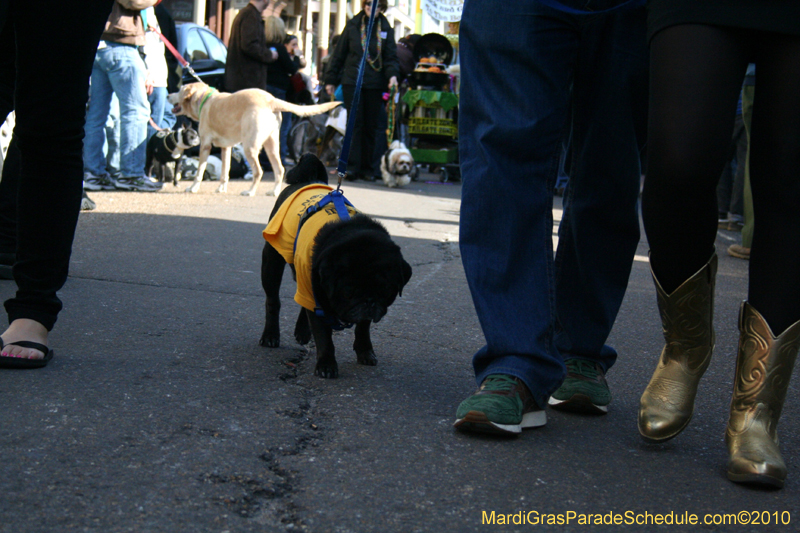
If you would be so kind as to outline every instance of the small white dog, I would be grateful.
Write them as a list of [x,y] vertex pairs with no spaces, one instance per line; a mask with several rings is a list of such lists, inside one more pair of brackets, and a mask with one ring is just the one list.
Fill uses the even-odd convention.
[[410,151],[401,141],[395,140],[390,145],[388,150],[381,159],[381,174],[384,182],[389,188],[399,187],[403,187],[409,184],[411,180],[417,176],[418,170]]

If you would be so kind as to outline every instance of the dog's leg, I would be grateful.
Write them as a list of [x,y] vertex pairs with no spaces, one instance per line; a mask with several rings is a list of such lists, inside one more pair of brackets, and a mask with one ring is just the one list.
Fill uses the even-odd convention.
[[320,318],[315,315],[314,312],[306,309],[306,313],[316,345],[317,355],[317,361],[314,374],[324,378],[334,378],[338,377],[338,366],[336,360],[331,328],[325,325]]
[[253,184],[251,189],[242,192],[241,195],[254,196],[259,183],[263,175],[263,171],[259,162],[259,154],[261,147],[257,146],[251,147],[243,146],[244,155],[251,168],[253,176]]
[[175,164],[173,160],[173,162],[168,162],[163,164],[160,169],[158,179],[165,183],[169,181],[173,181],[174,179]]
[[261,280],[266,297],[266,311],[264,331],[259,342],[260,346],[278,347],[280,343],[280,337],[279,318],[281,305],[279,295],[280,287],[286,262],[283,258],[269,243],[265,243],[262,253]]
[[[270,162],[273,171],[275,183],[273,190],[268,195],[278,196],[282,188],[284,172],[284,168],[281,162],[280,155],[280,150],[279,131],[275,130],[265,142],[263,146]],[[255,194],[256,183],[254,183],[251,196]]]
[[294,333],[296,341],[301,345],[307,345],[311,339],[311,331],[309,322],[304,309],[301,308],[296,324]]
[[212,146],[210,144],[206,145],[201,145],[199,152],[199,164],[196,177],[192,185],[188,188],[186,192],[194,193],[198,192],[206,169],[208,156],[209,157]]
[[370,337],[370,331],[371,321],[363,321],[357,323],[355,327],[355,337],[353,347],[356,353],[358,363],[364,365],[373,366],[377,365],[377,360]]
[[175,162],[175,168],[173,176],[173,186],[177,186],[179,181],[181,181],[182,177],[182,169],[185,157],[186,156],[182,156],[179,160]]
[[221,148],[221,159],[222,163],[220,180],[220,184],[217,190],[218,193],[223,193],[227,192],[227,187],[229,179],[230,164],[231,158],[231,147]]

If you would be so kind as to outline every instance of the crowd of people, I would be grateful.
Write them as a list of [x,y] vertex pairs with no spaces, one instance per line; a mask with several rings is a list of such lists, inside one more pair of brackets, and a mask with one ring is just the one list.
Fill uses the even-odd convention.
[[[168,78],[175,64],[161,39],[162,34],[174,43],[175,23],[159,0],[119,0],[114,3],[96,53],[92,72],[85,128],[84,155],[84,191],[121,190],[152,192],[160,190],[163,184],[147,174],[145,167],[146,142],[158,131],[172,128],[176,121],[167,104]],[[278,98],[295,102],[310,103],[303,99],[308,80],[300,72],[306,65],[297,37],[287,33],[283,19],[268,0],[251,0],[236,16],[231,28],[224,84],[226,92],[258,87]],[[386,0],[378,0],[375,31],[370,39],[369,71],[365,77],[348,168],[348,179],[379,179],[378,161],[384,150],[376,146],[376,140],[382,137],[381,124],[386,122],[383,95],[386,89],[397,85],[399,68],[393,29],[381,12],[388,8]],[[354,94],[356,72],[365,40],[365,25],[372,8],[372,1],[365,1],[361,10],[345,28],[342,47],[334,46],[323,78],[326,90],[331,97],[338,86],[344,93],[343,99],[348,110]],[[282,164],[286,167],[294,163],[289,156],[289,132],[293,123],[293,115],[286,111],[282,117],[280,139]]]
[[[605,377],[619,355],[606,342],[624,296],[639,237],[639,200],[642,153],[647,139],[647,169],[642,196],[642,212],[665,346],[640,401],[638,428],[644,440],[659,443],[674,438],[691,422],[696,391],[714,351],[715,238],[720,223],[738,224],[739,196],[750,195],[758,220],[747,243],[750,266],[749,290],[739,315],[740,338],[726,438],[729,455],[727,474],[732,481],[781,487],[788,473],[778,446],[777,428],[800,343],[800,248],[784,244],[800,241],[800,181],[795,177],[800,160],[800,5],[793,2],[654,0],[527,0],[509,2],[466,0],[460,34],[462,76],[459,130],[462,191],[460,246],[466,277],[486,343],[472,358],[478,389],[458,406],[455,425],[459,430],[513,435],[547,423],[546,406],[588,414],[607,414],[612,397]],[[164,50],[146,31],[158,28],[157,0],[91,0],[69,9],[70,22],[18,0],[3,0],[1,111],[17,110],[17,124],[0,185],[0,254],[11,254],[18,293],[5,303],[10,326],[2,335],[1,367],[42,367],[54,355],[46,341],[62,305],[55,294],[66,279],[83,178],[84,188],[154,191],[160,186],[144,174],[144,148],[150,119],[154,128],[169,126],[163,103],[165,81]],[[345,28],[325,69],[325,91],[332,96],[341,85],[346,108],[357,116],[347,171],[351,180],[374,177],[373,155],[383,90],[398,83],[400,64],[392,27],[380,13],[372,36],[365,29],[372,9],[387,10],[386,0],[367,0]],[[261,20],[269,0],[251,0],[233,22],[225,82],[228,92],[257,86],[284,98],[304,59],[276,16]],[[749,63],[759,66],[759,98],[746,91],[740,119],[750,138],[746,177],[719,188],[720,176],[740,138],[736,109]],[[62,89],[55,95],[37,84],[35,53],[47,44],[30,37],[44,28],[71,50],[57,68]],[[569,173],[557,251],[552,248],[553,198],[565,132],[569,133]],[[113,173],[106,125],[115,97],[119,108],[118,175]],[[359,109],[350,109],[359,61],[366,49],[367,64]],[[55,127],[41,128],[56,111],[63,118]],[[747,225],[747,198],[741,198],[742,214]],[[96,13],[112,11],[104,26]]]

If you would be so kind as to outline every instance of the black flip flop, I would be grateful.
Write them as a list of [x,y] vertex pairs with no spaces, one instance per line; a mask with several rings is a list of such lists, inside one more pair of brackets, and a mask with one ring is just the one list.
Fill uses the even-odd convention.
[[[45,354],[45,357],[41,359],[32,359],[0,356],[0,368],[23,369],[33,369],[45,367],[54,355],[54,351],[46,346],[42,344],[31,341],[19,341],[10,343],[7,345],[14,345],[26,348],[38,350]],[[0,339],[0,350],[5,346]]]

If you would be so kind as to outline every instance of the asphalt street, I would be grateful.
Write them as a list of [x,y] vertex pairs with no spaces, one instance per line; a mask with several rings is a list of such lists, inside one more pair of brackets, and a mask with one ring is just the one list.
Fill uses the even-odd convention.
[[[47,368],[35,371],[0,371],[0,532],[281,532],[678,531],[797,531],[800,523],[800,433],[797,378],[791,386],[780,427],[781,444],[790,474],[782,491],[754,490],[727,481],[724,436],[738,336],[736,321],[739,303],[746,295],[747,263],[724,253],[740,236],[727,230],[718,232],[719,271],[716,298],[717,351],[699,390],[694,418],[686,432],[662,446],[643,443],[636,429],[637,404],[662,348],[661,329],[642,236],[626,297],[609,341],[621,355],[607,377],[614,397],[607,416],[591,417],[548,411],[548,424],[511,440],[462,434],[451,428],[457,404],[475,390],[470,358],[483,342],[465,280],[457,243],[460,185],[425,176],[402,190],[390,190],[378,183],[346,183],[345,194],[360,209],[385,224],[414,270],[412,280],[384,319],[372,328],[378,367],[356,365],[351,330],[335,335],[341,377],[330,381],[313,376],[314,354],[294,342],[293,282],[284,276],[281,348],[260,348],[265,302],[260,283],[261,233],[274,202],[265,181],[257,198],[239,196],[249,183],[232,181],[227,194],[215,194],[216,183],[205,183],[195,196],[167,184],[161,193],[93,192],[98,209],[81,214],[68,281],[60,294],[65,307],[49,340],[57,355]],[[7,298],[16,290],[12,281],[0,281],[0,297]],[[570,523],[547,525],[546,514],[557,514]],[[695,515],[698,525],[674,525]],[[748,525],[723,525],[734,516]],[[656,514],[671,523],[657,526]]]

